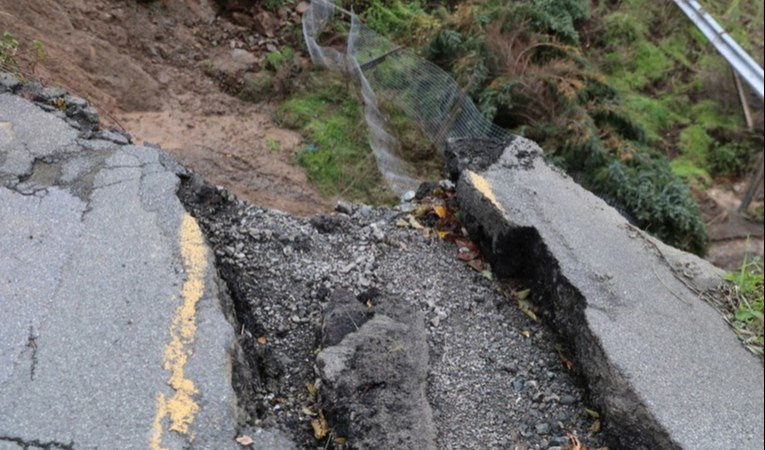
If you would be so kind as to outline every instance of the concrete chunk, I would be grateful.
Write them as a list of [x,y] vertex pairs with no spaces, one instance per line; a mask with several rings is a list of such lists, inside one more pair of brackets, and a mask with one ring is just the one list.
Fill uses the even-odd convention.
[[719,271],[701,259],[665,245],[631,225],[612,208],[559,171],[547,165],[537,144],[517,137],[487,170],[462,172],[458,188],[458,199],[468,218],[468,229],[479,237],[494,259],[493,266],[502,275],[526,276],[537,299],[548,307],[554,325],[573,348],[579,370],[587,379],[595,405],[602,410],[620,448],[646,449],[763,448],[763,362],[746,351],[720,316],[699,294],[709,293],[722,282]]

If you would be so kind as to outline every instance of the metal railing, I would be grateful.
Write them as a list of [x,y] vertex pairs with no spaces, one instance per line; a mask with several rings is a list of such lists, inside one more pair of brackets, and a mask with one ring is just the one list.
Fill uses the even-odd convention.
[[707,38],[721,55],[726,59],[733,69],[754,91],[761,100],[764,96],[763,87],[764,79],[763,68],[741,48],[738,44],[696,0],[674,0],[675,3]]

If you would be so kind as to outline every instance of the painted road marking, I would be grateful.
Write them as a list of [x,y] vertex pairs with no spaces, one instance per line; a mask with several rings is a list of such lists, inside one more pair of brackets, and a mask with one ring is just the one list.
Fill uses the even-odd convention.
[[150,447],[154,450],[165,449],[161,445],[164,419],[169,419],[169,430],[187,435],[199,407],[193,397],[198,392],[192,380],[185,377],[184,371],[186,363],[193,352],[192,348],[197,327],[196,320],[196,307],[204,292],[204,278],[207,268],[207,250],[202,232],[197,223],[190,215],[184,214],[179,232],[179,242],[186,275],[186,279],[181,290],[181,303],[174,313],[170,327],[170,342],[166,345],[163,358],[163,367],[171,374],[167,384],[176,392],[168,398],[162,393],[157,394],[155,419],[153,423]]
[[499,202],[496,197],[493,191],[489,182],[482,176],[472,171],[468,170],[468,174],[471,184],[499,210],[503,214],[505,214],[505,211],[503,207]]

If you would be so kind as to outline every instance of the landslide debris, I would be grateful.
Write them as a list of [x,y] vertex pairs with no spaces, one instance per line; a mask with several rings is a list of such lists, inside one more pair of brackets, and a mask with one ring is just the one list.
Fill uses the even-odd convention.
[[548,329],[516,306],[517,296],[464,261],[481,261],[477,255],[459,258],[468,242],[444,240],[428,223],[438,226],[440,208],[419,204],[412,194],[409,201],[391,209],[340,203],[334,213],[304,219],[246,204],[222,188],[206,184],[199,176],[187,177],[178,195],[198,220],[215,252],[217,265],[235,303],[241,343],[252,368],[252,379],[239,379],[253,427],[281,429],[299,448],[449,448],[482,449],[518,448],[559,449],[580,443],[592,448],[602,447],[605,440],[600,422],[589,413],[586,397]]

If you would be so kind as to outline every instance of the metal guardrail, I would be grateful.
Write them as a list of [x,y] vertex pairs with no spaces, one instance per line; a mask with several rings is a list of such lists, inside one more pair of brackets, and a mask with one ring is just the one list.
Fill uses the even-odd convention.
[[733,69],[758,95],[760,99],[764,99],[763,87],[764,81],[763,68],[741,48],[738,44],[696,0],[674,0],[675,3],[708,39],[720,54],[726,59]]

